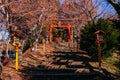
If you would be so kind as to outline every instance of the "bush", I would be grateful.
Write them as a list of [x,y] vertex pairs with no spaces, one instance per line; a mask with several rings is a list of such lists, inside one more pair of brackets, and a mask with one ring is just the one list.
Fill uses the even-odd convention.
[[89,54],[90,55],[93,57],[97,56],[98,49],[97,51],[96,37],[95,32],[98,30],[102,30],[106,32],[106,35],[104,37],[104,42],[101,44],[102,56],[106,57],[110,56],[112,51],[114,50],[116,45],[118,42],[117,37],[118,39],[118,34],[116,30],[115,28],[114,30],[112,23],[110,21],[102,19],[99,19],[96,23],[90,22],[89,23],[85,25],[84,29],[81,30],[82,33],[80,39],[80,48],[83,50],[87,51]]
[[[115,30],[116,28],[119,34],[120,32],[120,19],[118,20],[112,20],[113,24],[115,26]],[[120,33],[118,39],[119,42],[117,48],[119,51],[120,49]]]

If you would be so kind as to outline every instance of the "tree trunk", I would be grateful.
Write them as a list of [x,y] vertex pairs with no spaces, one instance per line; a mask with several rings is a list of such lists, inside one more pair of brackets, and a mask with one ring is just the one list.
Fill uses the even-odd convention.
[[120,1],[117,2],[119,3],[116,3],[112,0],[107,0],[114,8],[118,14],[119,16],[120,19]]
[[9,44],[9,40],[4,41],[6,42],[6,55],[4,56],[9,57],[8,50]]

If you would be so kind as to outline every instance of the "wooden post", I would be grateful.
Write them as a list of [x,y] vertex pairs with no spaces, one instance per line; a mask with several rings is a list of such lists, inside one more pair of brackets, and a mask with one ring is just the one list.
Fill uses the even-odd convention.
[[98,43],[98,58],[99,66],[99,70],[101,70],[101,50],[100,43]]
[[71,40],[71,35],[70,24],[68,24],[68,42],[72,41]]
[[72,32],[71,30],[72,35],[71,37],[72,45],[72,49],[74,46],[73,35],[73,33],[74,35],[73,28],[71,28]]
[[50,31],[50,39],[49,37],[50,40],[50,44],[52,41],[52,26],[51,24]]

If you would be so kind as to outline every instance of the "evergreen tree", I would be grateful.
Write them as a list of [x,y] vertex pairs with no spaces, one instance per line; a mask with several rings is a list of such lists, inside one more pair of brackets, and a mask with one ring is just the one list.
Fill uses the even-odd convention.
[[109,20],[100,19],[94,23],[93,22],[89,22],[89,23],[85,25],[84,29],[82,31],[80,44],[80,48],[88,52],[88,54],[93,56],[93,57],[97,55],[97,50],[96,37],[95,32],[98,30],[102,30],[106,32],[106,35],[104,37],[104,41],[101,45],[102,55],[105,56],[110,56],[112,51],[115,49],[116,44],[118,44],[118,39],[117,41],[118,35],[118,31],[117,33],[116,29],[113,28],[113,26],[112,22],[108,21]]

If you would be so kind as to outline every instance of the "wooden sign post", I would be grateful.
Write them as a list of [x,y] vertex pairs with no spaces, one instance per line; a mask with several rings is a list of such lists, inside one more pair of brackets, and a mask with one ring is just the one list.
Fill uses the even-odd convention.
[[98,43],[98,59],[99,65],[99,69],[101,69],[101,45],[102,44]]
[[103,39],[103,35],[106,33],[104,31],[100,30],[99,30],[95,32],[96,36],[96,40],[98,47],[98,59],[99,65],[99,69],[101,69],[101,44],[104,40]]

